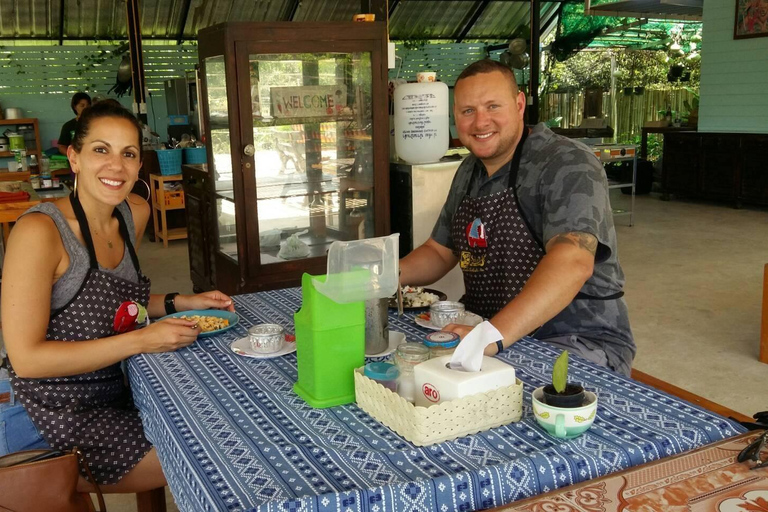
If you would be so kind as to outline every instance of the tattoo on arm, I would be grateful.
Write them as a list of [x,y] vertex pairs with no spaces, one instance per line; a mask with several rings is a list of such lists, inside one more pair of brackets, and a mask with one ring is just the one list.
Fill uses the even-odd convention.
[[581,232],[571,232],[559,234],[551,238],[547,244],[547,253],[554,245],[561,244],[567,244],[575,246],[590,252],[593,256],[596,252],[598,242],[596,237],[592,234]]

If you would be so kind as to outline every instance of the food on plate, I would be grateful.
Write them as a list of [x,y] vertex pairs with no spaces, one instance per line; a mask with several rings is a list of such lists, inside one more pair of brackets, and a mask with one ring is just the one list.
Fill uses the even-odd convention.
[[229,319],[212,316],[191,315],[189,316],[185,315],[180,317],[183,319],[197,322],[203,332],[209,332],[225,328],[229,325]]
[[427,307],[439,300],[439,296],[433,293],[427,292],[422,287],[402,286],[403,302],[403,307],[410,308]]

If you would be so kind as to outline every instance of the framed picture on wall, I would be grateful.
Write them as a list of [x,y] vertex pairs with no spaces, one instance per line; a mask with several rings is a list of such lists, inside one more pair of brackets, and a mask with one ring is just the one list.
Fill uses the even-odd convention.
[[736,5],[736,10],[734,32],[734,39],[739,39],[759,37],[768,37],[768,0],[734,0]]

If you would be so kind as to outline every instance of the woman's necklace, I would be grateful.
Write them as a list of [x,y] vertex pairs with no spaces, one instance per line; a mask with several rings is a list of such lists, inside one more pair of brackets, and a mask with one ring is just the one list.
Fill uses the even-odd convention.
[[100,235],[97,231],[93,231],[98,237],[107,242],[108,248],[111,249],[113,248],[113,245],[112,241],[107,239]]
[[101,239],[107,242],[108,248],[111,249],[113,248],[113,244],[112,241],[106,238],[99,233],[99,232],[92,228],[90,228],[91,232],[95,234]]

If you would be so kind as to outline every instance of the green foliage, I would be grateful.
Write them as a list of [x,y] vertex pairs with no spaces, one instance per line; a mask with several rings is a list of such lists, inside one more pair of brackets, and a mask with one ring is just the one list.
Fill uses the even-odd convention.
[[565,391],[567,383],[568,365],[568,350],[562,352],[560,356],[556,360],[553,366],[552,379],[552,385],[559,394]]
[[686,99],[683,103],[688,110],[688,114],[697,113],[699,108],[699,102],[700,98],[698,92],[688,87],[685,89],[693,95],[691,102]]
[[[647,141],[648,160],[655,162],[661,158],[663,149],[663,138],[658,134],[649,133]],[[637,146],[639,149],[641,142],[641,135],[637,135],[631,136],[626,133],[621,133],[617,139],[617,144],[631,144]],[[661,116],[663,117],[666,111],[660,111]]]
[[587,51],[581,52],[564,62],[557,62],[552,66],[549,78],[550,90],[557,91],[562,91],[570,89],[579,90],[588,87],[599,87],[607,90],[610,86],[610,55],[605,52],[597,52]]

